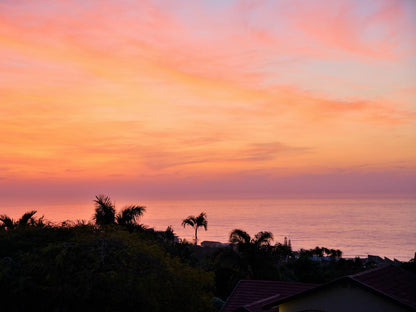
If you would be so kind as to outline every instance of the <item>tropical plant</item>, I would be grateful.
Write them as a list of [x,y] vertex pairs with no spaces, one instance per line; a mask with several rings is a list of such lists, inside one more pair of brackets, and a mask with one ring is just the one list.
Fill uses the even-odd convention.
[[117,224],[127,226],[131,225],[136,224],[136,219],[142,216],[143,214],[146,210],[147,209],[143,206],[142,206],[131,205],[126,207],[121,211],[117,214],[116,218]]
[[318,246],[313,249],[309,249],[309,250],[302,249],[300,250],[300,254],[308,257],[318,256],[316,257],[330,257],[332,261],[333,260],[341,259],[342,255],[342,251],[337,249],[329,249],[325,247],[320,247]]
[[262,232],[258,232],[252,240],[252,243],[258,248],[259,248],[263,246],[269,246],[271,241],[274,239],[273,235],[271,232],[265,231],[260,231]]
[[230,243],[235,244],[242,246],[250,245],[250,244],[257,248],[259,248],[262,246],[270,245],[270,243],[273,239],[273,234],[270,232],[266,231],[262,231],[257,233],[254,238],[251,238],[250,235],[246,232],[242,230],[238,229],[234,229],[230,234],[230,235],[229,239]]
[[96,224],[100,226],[113,225],[118,224],[118,225],[127,227],[129,230],[136,229],[139,227],[143,228],[143,226],[137,224],[137,219],[142,216],[145,211],[146,211],[146,207],[137,205],[131,205],[127,206],[116,214],[115,205],[109,197],[104,195],[97,195],[94,201],[96,206],[95,213],[93,217]]
[[18,224],[20,226],[27,226],[29,222],[33,225],[35,221],[33,217],[33,216],[38,212],[34,210],[26,213],[19,219]]
[[229,241],[230,243],[243,245],[250,244],[251,240],[251,239],[250,235],[246,232],[242,230],[238,229],[234,229],[230,234]]
[[260,279],[263,278],[262,272],[267,266],[267,261],[270,255],[267,248],[262,247],[268,247],[273,239],[273,235],[271,232],[263,231],[257,233],[252,239],[247,232],[240,229],[235,229],[230,233],[229,242],[238,246],[240,260],[239,266],[248,273],[247,278],[256,278]]
[[6,215],[1,215],[0,218],[1,223],[2,221],[1,228],[4,229],[10,230],[15,228],[16,224],[11,218]]
[[38,223],[36,223],[36,220],[32,217],[38,212],[34,210],[33,211],[27,212],[17,221],[15,221],[11,218],[6,215],[2,215],[0,216],[0,220],[2,223],[0,226],[0,228],[11,230],[17,227],[24,227],[28,225],[43,225],[42,221],[42,217],[41,220],[40,218]]
[[205,212],[202,212],[201,214],[196,217],[191,215],[182,221],[182,226],[185,228],[187,225],[193,227],[195,230],[195,235],[194,242],[196,246],[198,240],[197,233],[199,227],[204,227],[205,231],[207,230],[207,223],[208,225],[207,217]]
[[114,204],[111,200],[110,197],[103,195],[97,195],[95,201],[94,199],[95,205],[96,206],[95,213],[93,219],[94,219],[96,224],[101,226],[106,225],[110,225],[115,224],[115,208]]

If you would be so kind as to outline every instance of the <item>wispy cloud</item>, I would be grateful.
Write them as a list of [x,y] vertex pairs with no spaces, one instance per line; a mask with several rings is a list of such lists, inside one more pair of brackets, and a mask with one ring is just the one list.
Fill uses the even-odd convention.
[[387,163],[404,160],[409,167],[415,166],[416,151],[412,143],[415,139],[414,72],[416,45],[414,34],[416,7],[411,1],[244,1],[213,3],[202,1],[105,1],[1,1],[0,6],[0,109],[0,161],[9,168],[4,175],[11,179],[70,177],[74,179],[84,179],[89,176],[126,178],[171,176],[223,176],[244,171],[306,174],[327,168],[351,168],[360,164]]

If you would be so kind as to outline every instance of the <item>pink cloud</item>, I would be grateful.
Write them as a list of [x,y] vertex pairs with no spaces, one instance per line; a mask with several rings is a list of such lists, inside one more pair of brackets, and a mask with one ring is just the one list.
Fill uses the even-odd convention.
[[[276,160],[295,170],[305,169],[310,164],[317,166],[327,160],[303,158],[305,150],[311,146],[319,151],[319,142],[348,135],[354,138],[370,137],[375,126],[379,131],[379,137],[389,136],[393,127],[401,136],[415,117],[412,108],[383,90],[376,81],[369,81],[367,86],[378,90],[378,96],[363,99],[352,92],[348,95],[330,95],[323,91],[309,91],[308,84],[326,84],[325,79],[303,66],[313,59],[338,61],[341,72],[348,67],[344,60],[369,61],[380,67],[394,68],[397,63],[407,64],[408,59],[398,60],[401,55],[399,42],[408,35],[408,16],[399,2],[381,1],[376,5],[349,1],[299,2],[238,1],[236,5],[213,11],[206,10],[203,3],[193,3],[189,13],[178,13],[187,3],[172,2],[169,10],[150,1],[126,2],[109,1],[91,2],[56,1],[41,2],[0,3],[0,67],[4,74],[0,95],[8,101],[2,108],[0,134],[7,138],[2,143],[12,152],[1,156],[4,163],[9,162],[14,169],[13,174],[23,175],[31,168],[36,168],[33,175],[58,177],[66,167],[66,175],[73,178],[93,174],[104,176],[170,175],[186,176],[199,174],[218,175],[237,171],[244,167],[254,171],[278,165]],[[306,86],[295,79],[291,85],[284,78],[295,71],[307,81]],[[359,71],[352,74],[345,71],[343,78],[353,80]],[[310,136],[313,143],[308,144],[298,139]],[[347,165],[349,154],[338,165]],[[195,9],[197,17],[188,16]],[[99,170],[104,167],[109,169],[103,173]]]
[[[71,53],[73,61],[77,62],[80,57],[88,57],[107,62],[109,49],[115,62],[125,63],[127,58],[129,63],[135,58],[137,63],[147,61],[173,67],[178,71],[203,78],[221,79],[254,86],[262,84],[272,74],[267,72],[268,63],[275,64],[281,62],[276,56],[284,57],[283,69],[292,71],[290,58],[301,57],[305,61],[312,57],[324,58],[333,57],[335,48],[338,52],[350,52],[354,55],[376,58],[390,58],[397,53],[395,40],[401,30],[401,20],[406,19],[402,7],[396,2],[382,1],[379,8],[372,8],[369,14],[361,17],[358,13],[359,6],[354,2],[294,2],[276,5],[261,1],[247,3],[239,2],[233,7],[226,8],[214,17],[211,12],[204,10],[202,5],[193,4],[192,8],[196,11],[200,17],[197,24],[153,4],[149,1],[129,3],[123,8],[117,2],[108,1],[83,5],[66,2],[60,6],[52,5],[52,9],[45,10],[46,5],[29,12],[10,6],[7,11],[15,14],[3,14],[3,25],[10,36],[26,40],[32,45],[44,45],[55,48],[54,56]],[[365,31],[374,27],[381,30],[381,34],[373,38],[363,38]],[[275,72],[273,74],[276,80],[286,72]],[[51,59],[51,52],[44,55]],[[35,55],[41,56],[42,52],[38,51]],[[338,54],[339,59],[347,56]],[[273,28],[273,24],[280,26]]]
[[[403,32],[409,34],[411,29],[405,28],[407,17],[400,2],[387,0],[374,3],[362,3],[351,1],[339,1],[302,2],[299,1],[293,2],[292,12],[292,18],[295,26],[307,36],[304,38],[312,44],[322,45],[324,49],[333,49],[340,51],[350,52],[359,56],[380,59],[397,59],[400,54],[397,48],[397,41]],[[363,13],[363,8],[370,12]]]

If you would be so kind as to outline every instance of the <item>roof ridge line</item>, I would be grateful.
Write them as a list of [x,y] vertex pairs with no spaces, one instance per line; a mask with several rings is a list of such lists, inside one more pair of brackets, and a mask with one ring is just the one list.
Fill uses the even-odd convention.
[[282,295],[280,293],[275,295],[274,295],[261,299],[254,301],[248,304],[244,305],[246,307],[253,305],[258,304],[264,301],[273,300],[275,298],[277,298]]
[[363,275],[377,271],[393,265],[393,264],[388,263],[390,264],[381,264],[378,266],[374,268],[367,270],[362,271],[357,273],[344,276],[345,277],[349,277],[354,279],[354,277],[362,276]]
[[230,294],[227,298],[227,300],[225,302],[222,306],[220,310],[220,312],[223,311],[233,294],[236,290],[238,285],[243,281],[245,280],[239,280]]

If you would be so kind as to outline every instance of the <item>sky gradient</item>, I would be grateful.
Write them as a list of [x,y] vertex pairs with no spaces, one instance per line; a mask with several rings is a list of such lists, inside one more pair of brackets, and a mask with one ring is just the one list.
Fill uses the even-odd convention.
[[105,193],[127,196],[184,198],[304,195],[319,194],[416,194],[416,2],[411,0],[347,1],[160,1],[52,1],[0,0],[0,196],[6,201],[67,196],[74,197]]

